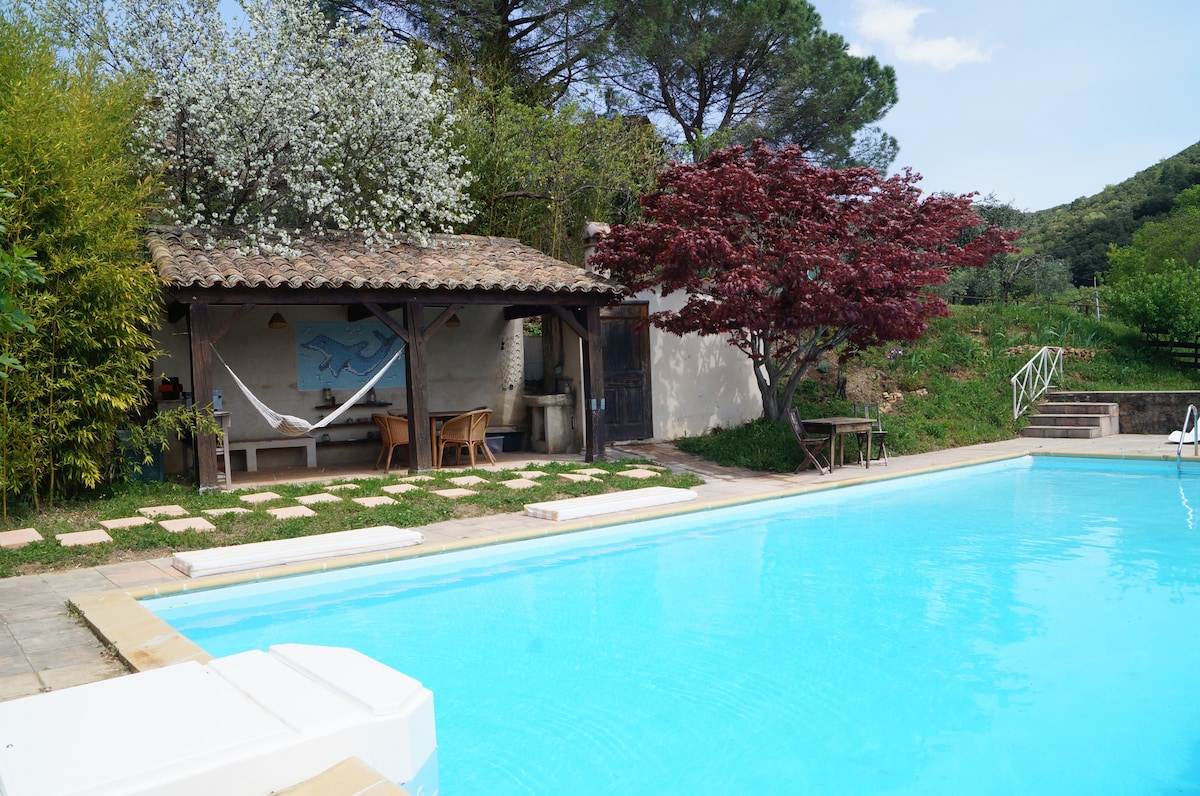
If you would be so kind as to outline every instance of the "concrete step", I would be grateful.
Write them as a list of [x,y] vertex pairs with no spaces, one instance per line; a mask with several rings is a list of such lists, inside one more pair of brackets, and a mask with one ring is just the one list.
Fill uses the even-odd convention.
[[1020,436],[1035,438],[1059,438],[1082,439],[1092,439],[1104,436],[1100,428],[1088,426],[1065,426],[1029,425],[1020,429]]
[[1067,402],[1042,402],[1037,405],[1037,412],[1042,415],[1057,414],[1083,414],[1111,416],[1115,417],[1119,415],[1119,403]]
[[1037,412],[1030,416],[1030,424],[1021,430],[1020,435],[1024,437],[1055,438],[1095,438],[1119,434],[1119,403],[1063,402],[1044,402],[1037,405]]

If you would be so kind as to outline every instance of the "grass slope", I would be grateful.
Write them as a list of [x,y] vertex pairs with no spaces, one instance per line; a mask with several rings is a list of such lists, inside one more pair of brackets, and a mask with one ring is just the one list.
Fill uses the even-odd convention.
[[[1119,324],[1098,321],[1068,308],[1029,304],[1007,305],[996,304],[953,308],[950,317],[935,320],[926,335],[912,344],[879,347],[865,352],[838,372],[836,366],[822,367],[803,382],[795,403],[804,417],[849,415],[854,401],[880,401],[885,408],[884,426],[888,433],[889,453],[910,454],[1012,438],[1026,420],[1013,421],[1011,378],[1042,345],[1066,347],[1062,390],[1200,390],[1200,373],[1184,371],[1142,346],[1137,334]],[[676,443],[682,449],[723,464],[777,472],[790,472],[800,463],[799,452],[784,425],[759,421],[704,437],[682,439]],[[838,396],[838,381],[845,381],[845,396]]]

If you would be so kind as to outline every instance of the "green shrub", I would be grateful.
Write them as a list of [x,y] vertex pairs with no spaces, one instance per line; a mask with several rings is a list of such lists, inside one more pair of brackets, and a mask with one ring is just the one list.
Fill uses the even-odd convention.
[[133,87],[108,80],[94,63],[82,60],[65,61],[43,34],[14,10],[0,15],[0,184],[15,196],[4,205],[8,224],[0,248],[22,245],[33,251],[45,277],[44,284],[29,283],[13,296],[13,304],[28,316],[33,329],[9,332],[0,349],[17,353],[23,366],[0,383],[0,497],[6,514],[11,500],[39,504],[97,484],[109,470],[116,426],[145,402],[153,348],[150,331],[158,316],[158,284],[146,259],[140,221],[148,193],[135,177],[124,146],[136,102]]

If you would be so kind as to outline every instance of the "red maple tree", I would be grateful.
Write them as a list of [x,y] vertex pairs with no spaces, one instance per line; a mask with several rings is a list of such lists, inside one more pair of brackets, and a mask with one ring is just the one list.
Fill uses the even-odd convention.
[[777,420],[789,405],[802,375],[823,353],[845,344],[857,349],[885,342],[913,340],[924,332],[928,319],[946,312],[944,300],[921,290],[946,281],[950,266],[982,266],[994,255],[1009,250],[1016,233],[985,225],[972,208],[971,196],[922,195],[912,171],[885,178],[871,168],[828,169],[810,164],[797,146],[775,150],[758,141],[749,148],[736,146],[713,154],[700,165],[675,164],[659,175],[657,190],[641,199],[645,220],[611,229],[589,262],[636,292],[652,287],[666,296],[680,290],[687,296],[682,309],[651,314],[650,322],[674,334],[724,335],[753,361],[766,419]]

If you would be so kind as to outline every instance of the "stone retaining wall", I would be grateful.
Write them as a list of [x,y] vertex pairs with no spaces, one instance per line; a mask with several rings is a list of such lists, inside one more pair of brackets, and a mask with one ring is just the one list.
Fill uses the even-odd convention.
[[1099,403],[1119,403],[1120,433],[1133,434],[1168,434],[1173,430],[1178,430],[1183,422],[1189,404],[1200,406],[1200,391],[1171,391],[1149,392],[1136,391],[1080,392],[1054,391],[1046,394],[1045,399],[1052,401],[1069,401]]

